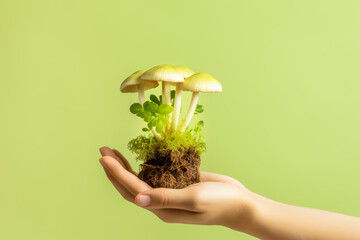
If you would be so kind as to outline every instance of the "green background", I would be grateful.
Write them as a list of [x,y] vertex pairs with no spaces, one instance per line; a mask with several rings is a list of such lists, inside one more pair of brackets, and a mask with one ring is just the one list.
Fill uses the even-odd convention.
[[[217,226],[195,226],[163,223],[152,214],[123,200],[108,182],[98,161],[99,155],[98,148],[104,145],[119,149],[137,170],[138,164],[126,148],[127,141],[141,133],[142,121],[129,113],[129,105],[137,100],[136,94],[120,94],[119,87],[122,80],[135,71],[166,63],[188,66],[197,72],[202,71],[209,72],[221,82],[224,91],[220,94],[201,94],[198,102],[206,108],[201,117],[205,122],[204,136],[209,150],[203,155],[202,170],[229,175],[239,180],[253,191],[281,202],[360,216],[360,111],[360,1],[262,1],[258,0],[234,1],[136,1],[38,1],[0,0],[0,185],[0,239],[175,239],[254,239],[241,233]],[[184,93],[185,99],[183,106],[187,107],[190,93]]]

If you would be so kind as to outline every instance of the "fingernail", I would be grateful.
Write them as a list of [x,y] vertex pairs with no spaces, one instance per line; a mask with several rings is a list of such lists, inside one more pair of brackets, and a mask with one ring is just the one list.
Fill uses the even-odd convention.
[[146,207],[150,205],[151,200],[149,195],[140,195],[136,197],[136,202],[135,200],[136,205],[140,206],[141,207]]

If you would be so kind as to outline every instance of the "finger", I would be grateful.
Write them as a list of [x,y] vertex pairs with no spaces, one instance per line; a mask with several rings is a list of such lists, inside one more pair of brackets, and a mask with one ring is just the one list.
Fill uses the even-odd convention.
[[117,155],[112,151],[113,150],[107,147],[103,147],[99,149],[102,156],[109,156],[115,159],[125,168],[126,168],[126,166],[123,162],[123,161],[119,159]]
[[126,169],[131,172],[135,175],[137,176],[137,173],[134,171],[133,170],[131,166],[127,160],[118,150],[114,149],[111,150],[115,153],[115,154],[124,164]]
[[114,158],[118,158],[117,157],[109,147],[103,146],[105,147],[101,147],[99,150],[102,156],[110,156]]
[[176,209],[155,209],[151,211],[163,221],[167,223],[177,223],[198,224],[203,224],[205,220],[204,213],[201,213],[184,210]]
[[113,185],[117,190],[123,197],[125,199],[133,203],[134,203],[134,195],[132,195],[129,191],[116,181],[116,180],[106,168],[104,168],[104,170],[108,178],[111,182]]
[[200,172],[200,181],[203,182],[219,182],[228,183],[236,186],[242,188],[246,188],[241,183],[234,179],[230,177],[223,175],[207,172]]
[[105,156],[101,158],[102,165],[107,169],[117,182],[119,183],[126,188],[129,192],[135,196],[136,195],[141,192],[146,191],[152,189],[150,186],[128,171],[117,161],[113,158],[108,156]]
[[142,192],[135,197],[135,202],[138,206],[147,208],[152,209],[169,209],[167,208],[175,209],[179,209],[192,211],[197,212],[198,210],[196,199],[196,196],[190,190],[185,188],[183,189],[156,188],[145,192]]

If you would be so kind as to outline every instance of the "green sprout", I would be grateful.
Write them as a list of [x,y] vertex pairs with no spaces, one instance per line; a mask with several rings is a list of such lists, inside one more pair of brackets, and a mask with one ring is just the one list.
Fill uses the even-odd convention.
[[196,104],[198,105],[196,106],[194,114],[198,114],[203,112],[204,110],[203,105]]
[[[173,111],[173,107],[167,104],[162,104],[161,102],[162,96],[157,97],[157,96],[152,94],[150,97],[150,101],[145,101],[143,105],[139,103],[133,103],[130,107],[130,112],[143,119],[147,123],[147,127],[141,129],[144,132],[148,132],[154,128],[156,132],[160,134],[164,129],[164,127],[168,124],[169,120],[165,117]],[[203,113],[204,109],[202,105],[197,104],[195,111],[195,114]],[[204,121],[200,121],[195,124],[194,132],[195,130],[200,128],[204,125]],[[175,91],[171,91],[171,101],[173,106],[175,96]]]
[[166,120],[166,115],[170,114],[173,110],[173,107],[167,104],[162,104],[159,100],[155,95],[151,95],[150,100],[152,101],[145,101],[143,105],[139,104],[140,103],[135,103],[130,106],[130,112],[143,119],[147,124],[147,128],[142,128],[143,131],[146,132],[150,131],[151,129],[155,128],[156,132],[160,134],[161,133],[168,122],[167,118]]

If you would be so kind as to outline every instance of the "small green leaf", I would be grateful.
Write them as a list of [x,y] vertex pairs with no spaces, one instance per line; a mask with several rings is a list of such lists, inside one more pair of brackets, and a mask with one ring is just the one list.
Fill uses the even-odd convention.
[[157,121],[158,120],[154,118],[148,123],[147,127],[148,125],[149,129],[151,129],[156,125]]
[[140,114],[140,117],[144,119],[144,121],[149,122],[152,118],[152,114],[150,112],[144,111]]
[[202,120],[198,122],[197,122],[196,126],[197,124],[197,127],[201,128],[204,127],[204,121]]
[[201,113],[205,110],[204,109],[202,105],[197,104],[195,111],[197,113]]
[[162,95],[159,95],[159,105],[163,104],[162,103]]
[[165,125],[161,122],[163,121],[157,121],[156,126],[156,132],[161,133]]
[[157,96],[152,94],[150,97],[150,100],[155,103],[159,105],[160,101],[157,97]]
[[138,113],[142,112],[142,107],[140,103],[135,103],[131,105],[130,108],[130,112],[134,114],[138,114]]
[[172,112],[173,111],[173,107],[167,104],[161,104],[158,109],[158,112],[161,114],[168,114]]
[[149,102],[145,107],[144,105],[144,110],[150,112],[150,113],[157,112],[158,108],[158,105],[157,104],[153,102]]
[[200,121],[195,124],[194,131],[195,132],[197,133],[201,131],[203,126],[204,126],[204,121],[200,120],[202,121]]
[[147,128],[142,128],[143,133],[144,132],[148,132],[150,130]]
[[146,108],[150,102],[149,101],[145,101],[143,105],[144,109],[146,109]]
[[165,120],[165,114],[159,114],[157,117],[158,120],[163,121]]
[[169,122],[168,121],[167,119],[165,119],[164,115],[159,115],[158,120],[157,118],[157,122],[161,122],[164,126],[165,125]]
[[146,113],[144,117],[144,121],[146,122],[150,122],[152,118],[152,114],[148,112],[143,112]]

